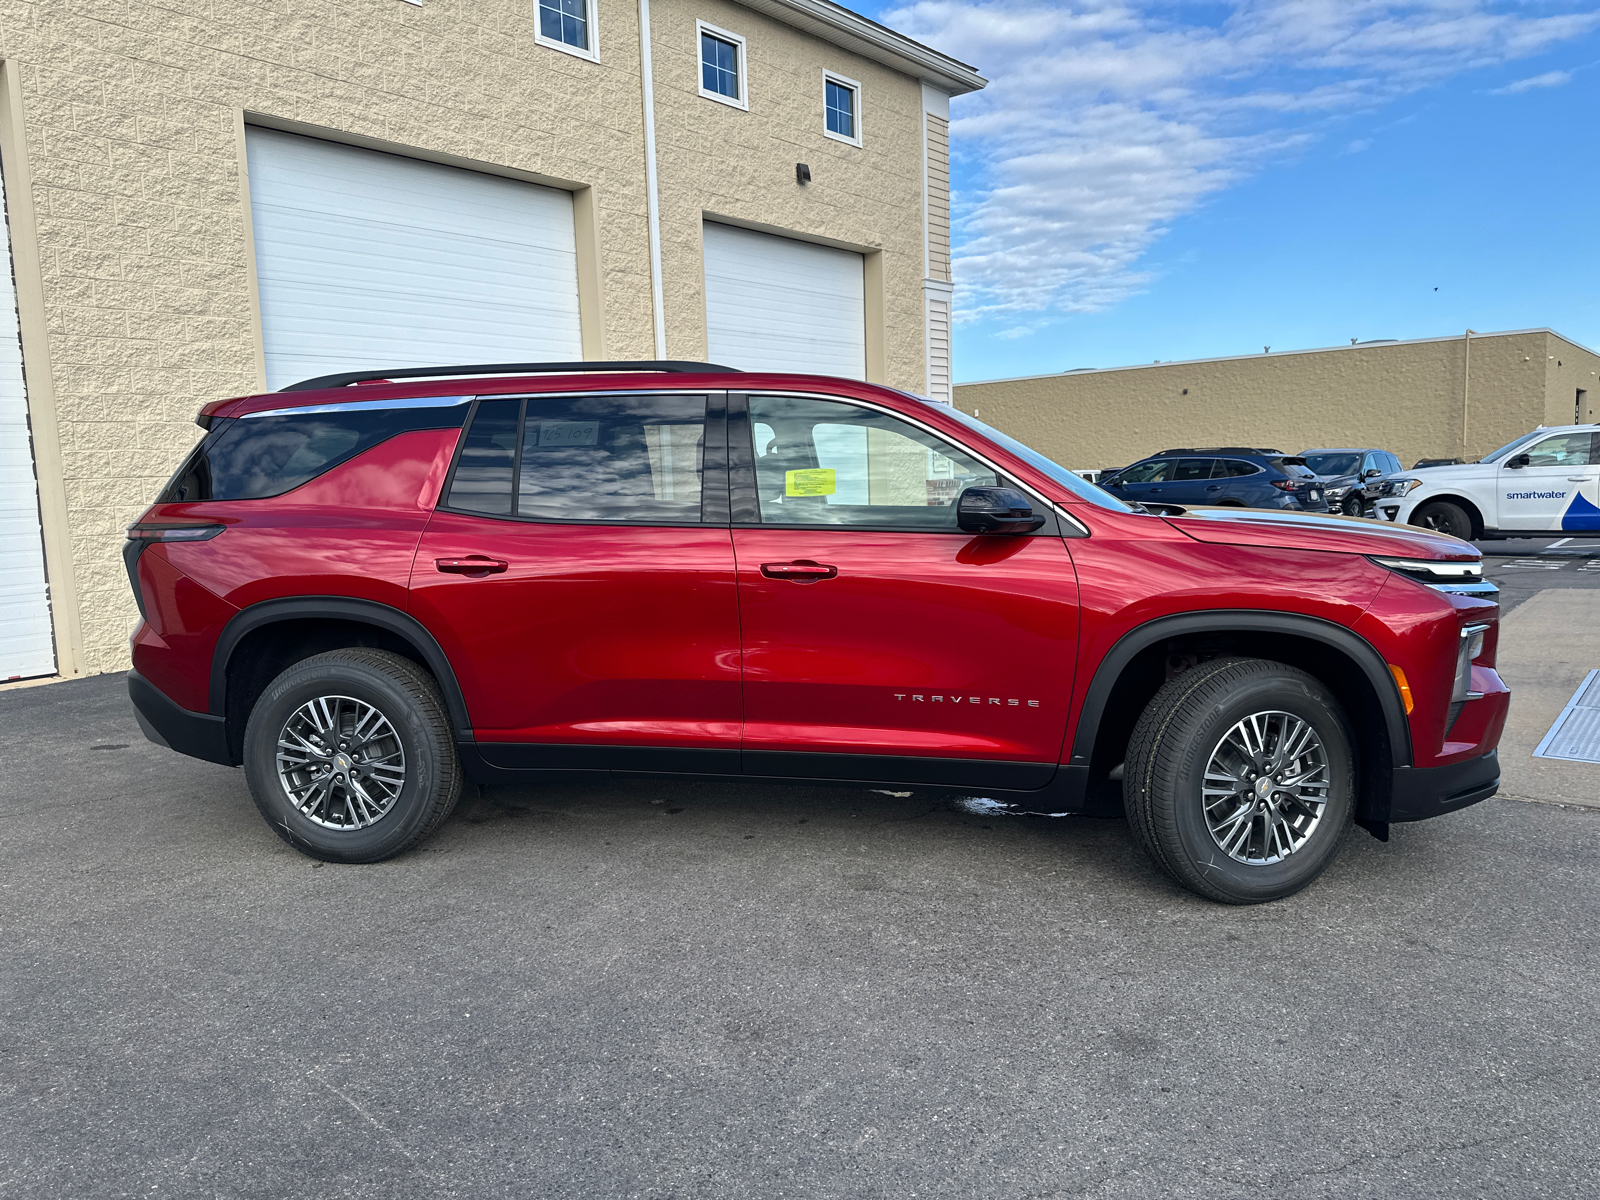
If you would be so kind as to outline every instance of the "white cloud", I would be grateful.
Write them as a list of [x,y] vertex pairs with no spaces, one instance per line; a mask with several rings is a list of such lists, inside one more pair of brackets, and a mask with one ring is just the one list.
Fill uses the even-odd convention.
[[1571,81],[1572,72],[1557,70],[1516,81],[1503,87],[1491,90],[1490,94],[1495,95],[1515,94],[1535,89],[1558,87]]
[[[1171,224],[1267,162],[1306,146],[1330,120],[1376,107],[1458,73],[1531,56],[1600,27],[1598,12],[1552,12],[1562,0],[1546,0],[1537,16],[1516,0],[1235,0],[1214,25],[1188,19],[1200,8],[1185,0],[979,0],[916,0],[884,16],[890,24],[985,71],[993,79],[988,90],[957,101],[953,131],[958,159],[982,187],[956,197],[961,316],[1003,316],[1016,336],[1045,324],[1051,313],[1095,311],[1116,303],[1149,282],[1139,261]],[[1510,87],[1555,86],[1554,71]],[[1366,147],[1359,138],[1346,146],[1352,154]]]

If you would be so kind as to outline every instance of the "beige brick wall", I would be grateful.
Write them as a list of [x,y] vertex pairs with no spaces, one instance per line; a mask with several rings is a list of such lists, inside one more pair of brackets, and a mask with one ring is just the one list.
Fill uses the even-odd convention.
[[[52,389],[36,386],[32,402],[55,407],[76,595],[58,584],[54,600],[81,615],[81,644],[61,647],[64,672],[123,669],[134,612],[119,558],[121,535],[199,434],[191,420],[201,403],[259,387],[240,139],[241,112],[593,189],[607,356],[653,357],[636,2],[599,0],[597,64],[536,44],[533,0],[284,0],[127,3],[116,0],[0,0],[0,59],[19,84],[20,112],[11,115],[30,165]],[[652,7],[669,355],[702,358],[706,346],[699,226],[704,211],[883,252],[888,382],[922,387],[921,108],[917,82],[730,3],[660,0]],[[751,112],[740,113],[697,96],[696,15],[749,37]],[[865,150],[822,138],[822,66],[863,81]],[[794,184],[794,162],[811,162],[817,182],[803,191]]]
[[[1167,446],[1236,444],[1273,446],[1291,453],[1319,446],[1384,447],[1408,465],[1421,457],[1461,456],[1465,398],[1467,457],[1479,457],[1540,424],[1571,423],[1574,381],[1600,366],[1600,357],[1542,331],[1472,338],[1469,385],[1464,339],[1353,347],[1323,352],[1277,354],[965,385],[956,388],[956,404],[1072,468],[1116,468]],[[1558,381],[1549,375],[1558,360],[1566,364]]]

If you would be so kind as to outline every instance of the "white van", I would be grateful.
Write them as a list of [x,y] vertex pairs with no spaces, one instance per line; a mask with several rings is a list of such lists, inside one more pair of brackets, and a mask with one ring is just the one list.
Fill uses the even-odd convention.
[[1600,536],[1600,425],[1574,425],[1535,429],[1475,463],[1444,465],[1399,472],[1385,481],[1376,505],[1379,518],[1421,526],[1468,540],[1487,534]]

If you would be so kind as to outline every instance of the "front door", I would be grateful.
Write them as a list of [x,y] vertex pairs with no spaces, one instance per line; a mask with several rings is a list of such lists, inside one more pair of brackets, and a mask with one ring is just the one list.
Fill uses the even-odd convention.
[[423,535],[411,578],[411,612],[435,635],[456,669],[481,753],[492,766],[680,770],[736,773],[741,706],[734,560],[726,513],[725,436],[718,396],[709,422],[705,395],[619,393],[481,400],[474,413],[447,494]]
[[[1498,527],[1506,530],[1583,532],[1600,531],[1600,455],[1595,454],[1600,436],[1587,431],[1551,435],[1512,454],[1498,470]],[[1526,464],[1511,467],[1512,462]]]
[[1070,556],[1055,521],[1032,536],[975,536],[957,529],[954,502],[964,486],[1010,483],[941,437],[905,420],[852,401],[751,394],[745,416],[739,396],[731,397],[729,433],[745,683],[745,773],[1021,788],[1041,787],[1056,773],[1072,687],[1078,620],[1076,580]]

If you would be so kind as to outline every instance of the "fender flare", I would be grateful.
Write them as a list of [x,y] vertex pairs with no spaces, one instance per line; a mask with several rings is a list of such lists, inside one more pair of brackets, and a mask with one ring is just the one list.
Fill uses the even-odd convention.
[[1135,656],[1158,642],[1181,636],[1213,632],[1254,632],[1283,634],[1311,639],[1342,652],[1360,668],[1378,697],[1391,747],[1393,767],[1409,767],[1413,761],[1410,731],[1399,690],[1382,656],[1367,640],[1340,624],[1305,615],[1254,610],[1208,610],[1156,618],[1125,633],[1099,663],[1087,691],[1072,742],[1070,764],[1088,769],[1105,706],[1118,679]]
[[209,711],[216,716],[226,716],[227,669],[234,651],[245,636],[266,626],[290,620],[331,619],[371,625],[397,635],[411,645],[437,679],[457,742],[473,742],[472,724],[458,680],[445,653],[431,633],[411,615],[379,602],[338,596],[311,596],[267,600],[248,606],[232,616],[219,637],[212,659],[209,687]]

